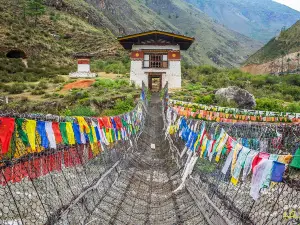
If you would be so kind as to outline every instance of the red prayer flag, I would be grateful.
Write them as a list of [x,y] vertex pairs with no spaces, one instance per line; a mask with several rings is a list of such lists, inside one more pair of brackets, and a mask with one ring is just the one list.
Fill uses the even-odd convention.
[[0,143],[2,147],[2,149],[1,154],[5,154],[8,152],[11,139],[12,135],[13,135],[15,123],[15,119],[14,118],[10,118],[2,117],[4,118],[0,118]]
[[62,143],[62,138],[59,127],[59,123],[57,122],[52,122],[52,127],[55,137],[56,141],[58,144]]

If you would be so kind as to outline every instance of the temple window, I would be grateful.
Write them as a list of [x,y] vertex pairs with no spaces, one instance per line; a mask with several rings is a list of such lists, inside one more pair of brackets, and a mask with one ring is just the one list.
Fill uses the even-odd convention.
[[145,54],[144,56],[144,60],[143,67],[146,68],[168,68],[168,55],[166,54],[160,54],[154,53],[156,54]]

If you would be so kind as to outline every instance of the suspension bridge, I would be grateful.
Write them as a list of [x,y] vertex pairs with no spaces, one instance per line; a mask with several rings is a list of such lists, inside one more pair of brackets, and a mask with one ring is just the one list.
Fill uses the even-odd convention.
[[[183,183],[183,176],[188,158],[188,154],[181,154],[187,144],[177,135],[169,135],[167,129],[169,121],[166,115],[166,101],[162,101],[158,93],[153,93],[150,102],[141,104],[138,110],[141,114],[140,129],[127,139],[117,141],[113,144],[103,145],[101,153],[91,156],[89,144],[78,144],[69,148],[65,146],[59,150],[50,150],[21,157],[17,160],[3,160],[1,170],[0,201],[0,224],[12,225],[17,224],[59,224],[63,225],[86,224],[92,225],[96,224],[131,225],[148,224],[163,225],[207,224],[212,225],[245,224],[298,224],[300,198],[299,171],[290,169],[283,182],[274,184],[270,189],[260,191],[261,197],[256,201],[249,195],[251,178],[234,186],[230,181],[230,175],[221,173],[225,159],[219,163],[213,163],[201,158]],[[249,135],[253,138],[260,134],[260,129],[266,128],[259,125],[246,125],[236,126],[218,123],[234,137]],[[287,133],[281,144],[295,144],[295,138],[300,136],[299,126],[295,125],[284,129]],[[28,162],[34,162],[39,159],[38,170]],[[213,130],[215,123],[207,122],[208,130]],[[65,151],[73,151],[66,159]],[[58,158],[63,164],[55,164]],[[61,151],[63,159],[56,151]],[[53,162],[49,163],[42,164],[48,160]]]

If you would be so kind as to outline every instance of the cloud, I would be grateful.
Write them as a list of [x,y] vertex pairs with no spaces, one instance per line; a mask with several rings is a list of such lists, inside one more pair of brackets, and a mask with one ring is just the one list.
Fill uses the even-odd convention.
[[300,0],[272,0],[274,1],[285,5],[290,7],[291,8],[292,8],[300,12]]

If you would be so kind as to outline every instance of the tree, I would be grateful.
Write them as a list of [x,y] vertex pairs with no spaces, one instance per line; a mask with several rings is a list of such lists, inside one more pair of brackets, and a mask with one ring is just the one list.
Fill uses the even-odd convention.
[[38,17],[44,15],[45,13],[45,11],[44,0],[27,0],[27,4],[26,5],[27,7],[26,14],[34,18],[35,23],[34,24],[36,28],[36,26],[38,21]]
[[289,57],[287,60],[287,74],[291,73],[290,72],[290,65],[291,59]]
[[297,74],[300,73],[300,68],[299,65],[300,67],[299,61],[300,57],[300,53],[297,53]]

